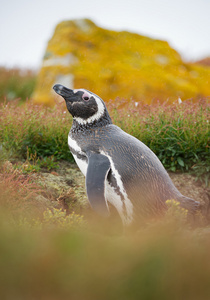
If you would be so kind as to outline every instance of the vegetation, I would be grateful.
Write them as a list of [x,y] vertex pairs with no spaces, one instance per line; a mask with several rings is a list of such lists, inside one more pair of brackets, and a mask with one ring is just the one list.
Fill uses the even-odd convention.
[[208,300],[210,291],[209,283],[210,271],[209,253],[210,247],[210,231],[208,227],[201,227],[193,228],[186,222],[186,211],[180,208],[176,201],[166,201],[169,209],[165,217],[146,224],[137,231],[120,232],[116,233],[114,225],[101,220],[86,219],[73,213],[67,215],[65,211],[58,208],[45,208],[43,213],[34,209],[34,203],[37,195],[43,192],[43,188],[36,184],[31,174],[26,175],[14,169],[10,163],[4,163],[1,167],[0,186],[0,262],[1,269],[0,280],[0,299],[81,299],[175,299],[196,299]]
[[[205,176],[205,180],[208,181],[209,151],[209,147],[208,143],[209,135],[209,129],[208,114],[209,112],[208,99],[201,99],[195,103],[189,100],[180,104],[176,103],[172,105],[163,104],[145,105],[141,103],[136,103],[126,107],[121,108],[117,100],[108,107],[114,123],[149,146],[156,154],[166,168],[172,171],[180,170],[185,171],[194,171],[198,174]],[[66,108],[63,104],[58,104],[53,109],[35,105],[28,101],[24,106],[19,106],[14,102],[10,103],[2,104],[0,110],[1,123],[0,134],[0,141],[2,149],[4,149],[13,157],[27,159],[29,170],[34,165],[38,167],[56,168],[56,160],[65,159],[63,160],[74,161],[68,148],[67,139],[72,120]]]
[[35,86],[36,81],[36,77],[35,73],[30,70],[12,69],[7,69],[3,67],[0,67],[0,102],[7,100],[5,99],[10,100],[18,99],[22,101],[26,101],[25,100],[30,98]]
[[1,226],[0,231],[1,248],[0,253],[1,274],[0,281],[1,288],[0,293],[2,299],[51,299],[56,300],[61,299],[103,299],[169,299],[176,300],[180,299],[193,300],[202,299],[209,300],[209,278],[210,274],[209,253],[210,247],[209,240],[209,233],[201,233],[194,231],[188,231],[182,228],[182,233],[178,232],[172,225],[168,228],[158,225],[154,228],[148,228],[130,236],[112,237],[96,235],[86,231],[59,230],[51,229],[45,230],[17,229]]
[[[57,207],[42,207],[36,198],[44,192],[44,187],[38,185],[31,173],[25,174],[13,167],[10,162],[1,163],[0,182],[0,262],[1,269],[0,282],[0,295],[2,299],[84,299],[143,299],[209,299],[209,287],[210,265],[209,261],[210,239],[210,230],[206,227],[192,228],[186,221],[186,211],[180,208],[176,201],[166,201],[169,209],[165,217],[147,224],[137,232],[115,233],[114,225],[97,220],[87,219],[72,212],[69,214]],[[108,225],[110,226],[107,234]]]
[[0,131],[0,141],[3,148],[14,157],[24,158],[33,161],[38,159],[53,156],[59,159],[73,160],[68,147],[67,140],[69,129],[71,125],[71,119],[69,114],[66,114],[66,109],[57,106],[53,109],[49,109],[39,106],[33,105],[30,101],[23,106],[18,106],[16,102],[3,104],[0,110],[1,121],[2,125]]
[[[124,130],[142,141],[153,150],[162,162],[166,169],[173,171],[180,170],[185,171],[196,170],[197,173],[208,173],[209,159],[209,121],[208,117],[209,113],[209,98],[201,99],[195,103],[191,100],[186,101],[179,104],[178,102],[171,105],[157,103],[152,105],[146,105],[142,103],[136,103],[129,106],[129,109],[120,108],[119,105],[112,104],[113,118],[114,122]],[[204,170],[206,165],[206,170]]]

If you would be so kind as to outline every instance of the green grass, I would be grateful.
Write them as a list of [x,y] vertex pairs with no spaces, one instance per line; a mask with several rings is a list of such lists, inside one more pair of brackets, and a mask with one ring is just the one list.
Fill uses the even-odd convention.
[[157,103],[153,105],[146,105],[139,103],[136,108],[133,103],[128,110],[118,108],[116,104],[112,106],[113,121],[124,130],[139,139],[151,148],[153,152],[157,155],[167,170],[175,171],[177,170],[188,171],[195,168],[196,172],[202,174],[207,173],[210,162],[209,141],[209,99],[207,98],[194,103],[191,99],[180,104],[176,103],[172,105],[167,105],[167,103],[161,105]]
[[70,153],[67,142],[68,134],[71,124],[71,119],[69,114],[66,114],[66,109],[57,106],[53,109],[34,105],[29,102],[22,106],[19,106],[13,102],[7,104],[3,104],[0,110],[1,122],[2,126],[0,130],[0,142],[3,148],[14,157],[26,159],[34,156],[38,158],[43,158],[52,156],[52,155],[58,159],[63,159],[73,161],[73,159]]

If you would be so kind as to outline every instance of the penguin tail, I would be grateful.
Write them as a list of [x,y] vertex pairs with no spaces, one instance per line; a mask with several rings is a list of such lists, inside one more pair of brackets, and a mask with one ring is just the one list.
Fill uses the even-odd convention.
[[182,195],[182,196],[177,199],[180,202],[180,206],[185,209],[189,211],[187,212],[192,215],[195,215],[196,213],[196,212],[200,211],[201,207],[201,206],[200,202],[194,200],[194,199],[186,197]]

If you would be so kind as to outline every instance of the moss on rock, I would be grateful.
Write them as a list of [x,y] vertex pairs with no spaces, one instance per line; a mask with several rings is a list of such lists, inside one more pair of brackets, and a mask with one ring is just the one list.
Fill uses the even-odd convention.
[[135,99],[135,101],[143,101],[149,104],[156,99],[163,101],[167,100],[172,101],[176,98],[180,97],[184,100],[191,97],[206,96],[210,95],[210,68],[203,66],[194,64],[184,63],[179,55],[175,50],[171,48],[167,42],[150,38],[137,34],[124,31],[120,32],[108,30],[99,27],[91,21],[87,19],[65,21],[58,24],[52,37],[48,44],[44,58],[42,67],[39,73],[37,85],[33,96],[35,103],[42,103],[53,106],[55,97],[52,91],[52,87],[54,83],[60,83],[68,86],[71,88],[85,88],[93,91],[98,94],[106,101],[119,97],[129,99]]

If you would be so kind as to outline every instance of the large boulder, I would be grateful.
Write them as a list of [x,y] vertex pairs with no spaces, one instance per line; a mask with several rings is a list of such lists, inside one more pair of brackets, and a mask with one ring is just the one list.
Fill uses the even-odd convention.
[[210,68],[195,64],[188,64],[183,62],[179,54],[169,46],[167,42],[153,39],[137,34],[124,31],[120,32],[100,28],[91,21],[87,19],[65,21],[58,24],[52,37],[48,44],[44,57],[33,98],[36,103],[43,103],[47,105],[53,105],[55,96],[52,90],[52,86],[56,83],[60,83],[71,88],[84,88],[92,91],[98,94],[106,101],[118,97],[130,100],[143,101],[149,104],[156,99],[163,101],[173,101],[179,97],[184,100],[191,97],[210,95]]

